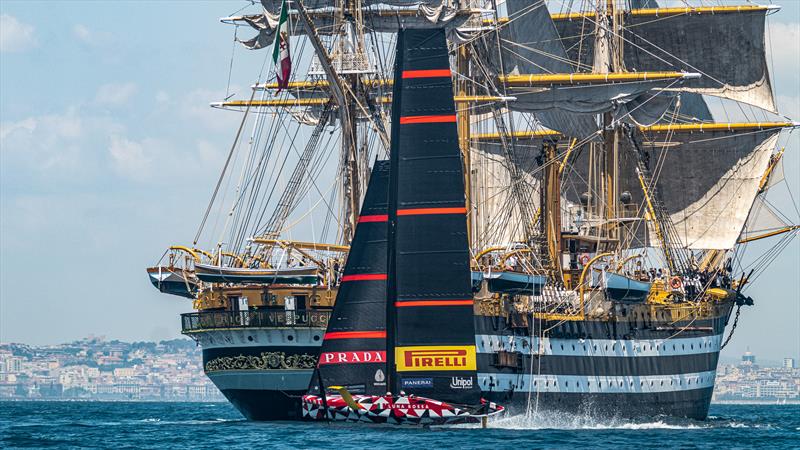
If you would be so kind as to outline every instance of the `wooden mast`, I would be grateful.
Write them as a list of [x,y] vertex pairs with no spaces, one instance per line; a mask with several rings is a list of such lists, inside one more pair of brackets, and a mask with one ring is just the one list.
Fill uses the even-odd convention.
[[[472,206],[471,193],[471,166],[470,143],[470,121],[469,104],[462,102],[457,104],[457,117],[459,144],[461,150],[464,169],[465,200],[467,215],[467,237],[470,250],[474,241],[472,234],[473,229],[472,222],[475,216]],[[459,77],[458,74],[467,74],[469,69],[469,59],[470,55],[467,45],[461,45],[458,49],[456,55],[456,76],[455,80],[456,92],[456,97],[467,97],[469,88],[467,77]]]

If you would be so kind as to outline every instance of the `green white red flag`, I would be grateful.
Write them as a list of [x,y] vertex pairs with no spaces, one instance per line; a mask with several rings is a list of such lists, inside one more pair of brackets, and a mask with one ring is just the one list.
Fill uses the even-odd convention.
[[291,65],[289,35],[288,10],[287,0],[283,0],[277,30],[277,36],[273,50],[273,61],[275,65],[278,88],[278,92],[288,87],[289,80],[291,72]]

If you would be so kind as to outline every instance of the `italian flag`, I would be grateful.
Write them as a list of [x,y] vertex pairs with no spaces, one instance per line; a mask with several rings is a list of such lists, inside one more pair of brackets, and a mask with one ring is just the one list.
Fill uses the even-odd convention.
[[291,72],[291,63],[289,43],[288,4],[287,6],[287,0],[283,0],[277,29],[278,33],[273,50],[273,61],[275,65],[278,88],[278,92],[288,87],[289,80]]

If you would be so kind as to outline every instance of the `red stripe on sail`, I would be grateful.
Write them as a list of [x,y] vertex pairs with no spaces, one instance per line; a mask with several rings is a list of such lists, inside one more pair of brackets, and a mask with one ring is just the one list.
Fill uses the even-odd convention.
[[408,124],[431,123],[456,123],[456,115],[428,115],[426,116],[410,116],[400,117],[399,124]]
[[458,300],[427,300],[405,301],[399,301],[395,303],[395,307],[419,307],[442,306],[473,306],[473,299],[463,300]]
[[358,281],[381,280],[387,280],[387,274],[355,274],[353,275],[346,275],[341,278],[341,282],[354,281]]
[[451,69],[434,69],[432,70],[407,70],[402,72],[402,78],[406,79],[413,78],[423,78],[446,77],[451,77]]
[[324,339],[377,339],[386,338],[386,331],[350,331],[348,332],[330,332],[324,334]]
[[466,207],[451,207],[449,208],[425,208],[405,209],[401,209],[397,210],[397,216],[418,215],[429,215],[452,214],[466,214]]
[[363,215],[358,218],[358,223],[381,222],[387,222],[388,220],[388,215]]

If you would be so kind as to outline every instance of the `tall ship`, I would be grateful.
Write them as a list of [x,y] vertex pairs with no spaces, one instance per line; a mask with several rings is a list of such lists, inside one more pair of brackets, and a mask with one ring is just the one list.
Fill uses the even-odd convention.
[[[232,95],[210,106],[240,112],[241,119],[192,244],[174,245],[146,273],[159,291],[191,299],[194,312],[182,314],[182,332],[203,347],[204,372],[248,420],[287,420],[311,415],[306,399],[330,377],[349,395],[378,395],[393,390],[425,397],[438,393],[502,404],[510,414],[560,412],[590,416],[707,418],[720,350],[733,338],[742,307],[755,304],[746,290],[800,229],[767,199],[771,192],[783,188],[782,146],[798,123],[778,115],[768,68],[765,18],[780,8],[767,5],[661,5],[655,0],[507,1],[389,0],[261,0],[220,20],[234,27],[234,40],[263,58],[262,68],[245,96]],[[412,36],[442,35],[445,48],[418,39],[411,52],[440,49],[450,65],[396,70],[395,51],[401,30],[437,30]],[[713,116],[709,105],[719,104],[726,120]],[[728,109],[744,117],[739,123],[728,119]]]

